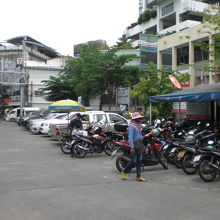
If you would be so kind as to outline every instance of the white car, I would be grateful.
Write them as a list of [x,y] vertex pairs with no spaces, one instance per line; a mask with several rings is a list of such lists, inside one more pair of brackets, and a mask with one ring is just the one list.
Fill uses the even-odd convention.
[[48,135],[52,137],[50,138],[57,138],[57,133],[58,127],[62,126],[66,127],[72,119],[77,113],[82,113],[80,112],[70,112],[66,117],[65,119],[55,121],[52,123],[50,123],[49,128]]
[[30,130],[31,132],[36,133],[40,133],[40,129],[42,124],[43,123],[45,122],[50,123],[50,121],[55,120],[57,117],[57,119],[64,118],[66,117],[67,113],[53,113],[51,114],[47,117],[45,119],[41,119],[35,120],[31,123]]
[[70,115],[66,114],[62,115],[61,115],[52,119],[46,120],[43,121],[40,126],[40,131],[38,131],[42,134],[45,134],[50,135],[50,125],[52,124],[63,123],[61,122],[66,123],[71,119],[69,119]]

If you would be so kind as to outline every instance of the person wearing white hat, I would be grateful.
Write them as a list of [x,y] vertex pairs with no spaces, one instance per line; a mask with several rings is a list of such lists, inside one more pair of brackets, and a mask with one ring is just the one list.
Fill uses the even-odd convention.
[[129,126],[128,128],[129,138],[129,142],[130,148],[131,146],[130,152],[132,156],[131,160],[128,163],[125,167],[121,174],[122,181],[127,179],[126,175],[129,171],[130,170],[133,163],[136,163],[136,179],[137,181],[146,182],[147,180],[143,177],[141,175],[141,168],[142,158],[142,154],[137,153],[134,148],[134,142],[142,139],[142,135],[141,130],[142,129],[141,124],[141,119],[144,117],[138,112],[134,112],[131,119],[132,121]]

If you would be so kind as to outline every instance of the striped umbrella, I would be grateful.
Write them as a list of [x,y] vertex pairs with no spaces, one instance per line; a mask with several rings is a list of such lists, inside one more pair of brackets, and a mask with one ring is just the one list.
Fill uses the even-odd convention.
[[61,100],[53,102],[50,106],[49,104],[49,110],[61,110],[66,111],[64,110],[71,111],[86,111],[86,108],[85,107],[81,105],[77,102],[73,100],[68,99],[66,100]]

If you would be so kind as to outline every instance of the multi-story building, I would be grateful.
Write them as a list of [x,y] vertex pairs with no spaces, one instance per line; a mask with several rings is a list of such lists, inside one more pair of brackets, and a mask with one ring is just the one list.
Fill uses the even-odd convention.
[[208,1],[196,0],[139,0],[139,16],[140,16],[136,25],[134,24],[127,28],[127,32],[126,34],[127,38],[134,39],[139,39],[139,34],[142,33],[161,35],[169,33],[176,32],[196,25],[201,23],[203,15],[203,11],[211,4],[203,3]]
[[[158,69],[163,65],[163,60],[162,53],[167,52],[172,53],[172,70],[181,73],[188,73],[190,77],[190,81],[188,86],[195,87],[199,85],[205,88],[209,88],[210,86],[210,91],[213,91],[212,86],[216,87],[216,85],[206,85],[210,84],[220,83],[220,75],[219,71],[215,71],[219,68],[218,57],[216,61],[215,60],[214,50],[216,49],[214,45],[215,41],[215,36],[220,34],[219,28],[216,30],[212,25],[205,23],[198,25],[176,33],[169,35],[158,40]],[[174,112],[178,113],[182,113],[181,119],[187,116],[187,118],[200,120],[205,118],[206,119],[211,119],[211,114],[212,104],[209,100],[208,102],[194,103],[187,102],[187,103],[182,102],[174,104]],[[219,109],[220,103],[218,100],[216,103],[216,108]],[[207,48],[206,50],[201,48]],[[218,120],[220,119],[218,116]]]
[[[148,51],[154,49],[155,53],[150,55],[148,54],[141,54],[147,56],[147,62],[151,61],[157,64],[157,39],[172,33],[181,31],[199,24],[202,22],[204,10],[208,8],[210,5],[207,0],[170,0],[139,0],[139,17],[136,22],[127,27],[126,33],[126,37],[131,40],[131,41],[135,47],[139,47],[139,45],[143,45],[144,41],[145,46],[139,49],[144,51]],[[164,60],[166,60],[163,65],[165,65],[170,71],[171,67],[171,53],[167,51],[166,54],[162,54]],[[146,59],[142,65],[143,66],[147,67]],[[154,38],[154,42],[153,47],[151,39]],[[141,38],[145,35],[146,36],[144,40]]]
[[203,48],[205,44],[206,45],[213,45],[213,35],[217,34],[212,26],[204,24],[200,24],[193,27],[170,35],[162,38],[158,40],[158,68],[163,67],[163,62],[162,53],[167,52],[172,53],[172,70],[177,71],[181,73],[189,73],[190,77],[190,85],[193,87],[199,84],[208,83],[219,82],[220,76],[207,68],[208,62],[209,60],[213,59],[213,49],[215,48],[210,47],[210,51],[206,50],[202,50],[200,45],[203,41]]
[[30,106],[47,107],[49,103],[43,98],[42,94],[39,89],[44,87],[42,80],[47,80],[51,75],[56,76],[60,71],[64,65],[64,59],[61,55],[51,48],[28,36],[20,36],[22,37],[17,37],[7,40],[6,43],[0,43],[0,75],[1,95],[2,99],[5,97],[9,98],[10,100],[9,106]]
[[[204,43],[208,44],[212,42],[212,37],[207,34],[200,25],[203,19],[203,14],[205,10],[218,1],[198,0],[139,0],[139,17],[136,22],[127,27],[126,33],[126,37],[136,43],[137,47],[141,35],[146,34],[152,36],[157,36],[157,40],[155,44],[155,48],[157,52],[156,58],[157,60],[155,63],[159,68],[169,64],[169,69],[176,70],[182,73],[189,73],[191,78],[189,85],[194,86],[203,83],[219,82],[219,76],[208,71],[197,67],[203,66],[207,59],[214,59],[208,54],[202,52],[200,48],[195,46],[194,43],[202,40]],[[184,110],[189,109],[191,104],[182,103]],[[174,109],[179,108],[179,102],[176,106],[174,103]],[[147,59],[152,60],[152,56]],[[200,108],[201,106],[196,109]]]

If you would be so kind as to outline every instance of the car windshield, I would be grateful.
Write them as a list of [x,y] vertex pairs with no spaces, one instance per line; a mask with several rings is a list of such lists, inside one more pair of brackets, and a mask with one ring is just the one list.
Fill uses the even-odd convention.
[[57,119],[62,119],[62,120],[66,118],[68,116],[65,114],[61,114],[63,115],[58,115],[54,118]]
[[55,117],[57,115],[53,113],[54,114],[50,114],[44,118],[47,120],[49,120]]

